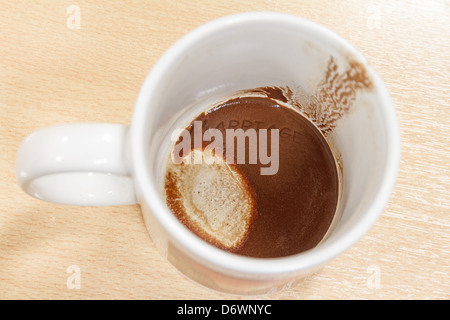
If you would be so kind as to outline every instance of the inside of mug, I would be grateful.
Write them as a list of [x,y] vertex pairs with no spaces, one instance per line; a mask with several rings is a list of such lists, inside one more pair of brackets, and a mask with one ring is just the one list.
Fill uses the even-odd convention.
[[[162,166],[167,156],[173,130],[182,118],[192,119],[200,110],[238,91],[268,86],[291,89],[291,99],[304,105],[306,115],[322,129],[338,161],[341,181],[341,190],[336,219],[330,232],[320,245],[330,242],[356,227],[372,205],[381,186],[386,165],[389,141],[384,119],[385,115],[380,107],[384,102],[379,94],[377,84],[371,82],[371,71],[362,57],[335,36],[320,34],[314,30],[285,23],[265,21],[265,23],[248,21],[212,30],[194,39],[185,38],[174,46],[170,53],[170,64],[165,65],[156,89],[152,93],[150,110],[145,129],[148,140],[148,160],[151,170],[151,178],[159,187]],[[353,87],[344,83],[353,80]],[[316,108],[321,108],[319,113]]]

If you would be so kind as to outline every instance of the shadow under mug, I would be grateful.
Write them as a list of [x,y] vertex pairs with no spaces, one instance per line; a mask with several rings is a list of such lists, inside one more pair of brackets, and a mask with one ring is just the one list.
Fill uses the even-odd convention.
[[[394,108],[382,80],[359,52],[344,39],[322,26],[299,17],[277,13],[251,12],[224,17],[201,26],[177,41],[157,62],[145,80],[137,99],[131,125],[89,123],[60,125],[39,130],[27,137],[19,147],[16,163],[16,174],[18,182],[25,192],[37,198],[57,203],[86,206],[140,204],[146,226],[152,239],[163,256],[188,277],[209,288],[224,292],[239,294],[264,294],[290,285],[315,271],[350,247],[368,231],[382,212],[392,191],[398,170],[400,150],[399,130]],[[266,259],[245,257],[223,251],[202,240],[183,226],[165,205],[160,188],[161,166],[167,155],[171,129],[176,120],[193,112],[200,102],[213,101],[241,90],[267,86],[296,86],[313,95],[329,63],[333,61],[337,73],[351,66],[349,59],[361,65],[371,83],[371,89],[356,94],[347,113],[336,122],[329,135],[339,156],[341,168],[341,192],[338,206],[339,216],[332,230],[320,244],[311,250],[287,257]]]

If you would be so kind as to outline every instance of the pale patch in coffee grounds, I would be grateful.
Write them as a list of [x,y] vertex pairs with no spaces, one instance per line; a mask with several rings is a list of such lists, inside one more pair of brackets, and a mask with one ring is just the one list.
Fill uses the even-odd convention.
[[[194,149],[184,158],[189,158],[189,165],[186,160],[179,164],[168,163],[166,183],[167,201],[169,207],[179,220],[190,229],[216,246],[229,250],[239,247],[247,235],[253,217],[255,213],[255,201],[250,188],[242,174],[229,164],[220,155],[212,155],[201,150]],[[193,164],[193,159],[199,156],[204,159],[200,164]]]

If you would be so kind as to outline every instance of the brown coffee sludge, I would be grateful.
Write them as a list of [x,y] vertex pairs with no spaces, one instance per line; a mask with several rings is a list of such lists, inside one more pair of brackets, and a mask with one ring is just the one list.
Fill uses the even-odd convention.
[[[211,128],[218,129],[225,137],[228,129],[253,129],[257,132],[262,129],[279,129],[278,172],[272,175],[262,175],[260,168],[268,166],[258,161],[256,164],[232,162],[226,162],[223,154],[208,155],[216,158],[213,164],[208,164],[207,158],[200,164],[189,163],[169,164],[165,182],[167,204],[172,211],[190,230],[217,247],[239,254],[254,257],[278,257],[294,254],[314,247],[324,236],[332,221],[338,198],[338,176],[335,161],[332,153],[320,131],[309,121],[292,109],[280,105],[273,99],[266,97],[243,97],[230,100],[198,116],[186,129],[191,133],[192,145],[194,145],[194,121],[201,121],[203,132]],[[191,158],[205,150],[210,142],[204,141],[199,149],[192,148]],[[225,138],[222,151],[227,149]],[[249,160],[249,147],[245,158]]]

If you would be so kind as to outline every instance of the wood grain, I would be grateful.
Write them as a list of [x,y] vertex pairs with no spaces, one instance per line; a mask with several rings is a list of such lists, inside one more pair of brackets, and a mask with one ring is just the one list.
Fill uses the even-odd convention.
[[[449,99],[450,93],[450,1],[291,1],[287,0],[193,1],[4,1],[0,1],[0,205],[0,299],[213,299],[241,298],[211,292],[188,280],[158,254],[146,231],[138,206],[108,207],[80,207],[51,204],[34,199],[23,193],[16,184],[14,173],[15,154],[20,140],[36,129],[54,124],[73,122],[104,122],[129,123],[134,103],[144,77],[163,52],[180,37],[197,26],[220,16],[245,11],[276,11],[298,15],[325,25],[353,43],[367,58],[387,84],[397,109],[402,135],[402,159],[397,184],[385,212],[368,234],[352,248],[302,283],[275,294],[258,298],[281,299],[450,299],[450,131]],[[81,273],[80,289],[69,289],[67,267],[78,265]],[[80,29],[71,29],[67,8],[73,5],[80,7]]]

